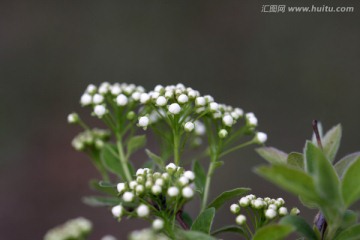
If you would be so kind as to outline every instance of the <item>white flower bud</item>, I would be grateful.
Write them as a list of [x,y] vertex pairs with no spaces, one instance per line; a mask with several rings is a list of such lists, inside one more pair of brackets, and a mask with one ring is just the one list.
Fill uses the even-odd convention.
[[90,94],[86,93],[84,93],[81,97],[80,102],[82,106],[86,106],[91,104],[92,102],[92,96]]
[[173,186],[174,187],[170,187],[167,192],[170,197],[174,197],[178,196],[179,192],[179,189],[177,187]]
[[95,94],[92,99],[93,103],[96,104],[100,104],[104,101],[104,97],[103,96],[99,94]]
[[169,99],[172,98],[174,93],[172,92],[174,91],[166,91],[164,95],[165,97],[165,98]]
[[126,189],[126,187],[125,183],[118,183],[117,186],[117,190],[120,194],[121,193]]
[[222,120],[224,124],[225,125],[230,127],[232,126],[234,122],[233,118],[229,115],[225,115]]
[[188,101],[189,100],[187,95],[183,94],[182,94],[178,96],[177,101],[181,104],[187,103]]
[[297,208],[295,207],[291,209],[290,214],[293,215],[299,215],[300,214],[300,210]]
[[193,189],[190,187],[186,187],[182,189],[182,195],[183,197],[188,199],[193,197],[194,193]]
[[251,200],[253,200],[257,197],[255,195],[251,194],[249,195],[246,196],[246,197]]
[[95,93],[97,89],[95,85],[93,84],[89,84],[87,87],[86,92],[91,94]]
[[239,213],[240,211],[240,206],[237,204],[232,204],[230,207],[230,211],[235,214]]
[[245,224],[246,220],[246,217],[244,215],[240,215],[236,217],[236,223],[239,225],[241,225]]
[[118,218],[122,216],[123,211],[123,207],[120,205],[116,205],[118,206],[114,206],[111,210],[111,211],[113,215],[113,216]]
[[189,183],[189,179],[184,176],[181,176],[178,181],[179,181],[180,185],[183,186],[187,185]]
[[104,105],[96,105],[94,108],[94,112],[96,116],[100,118],[104,116],[105,115],[107,111]]
[[205,106],[206,102],[206,101],[204,97],[197,97],[195,100],[195,105],[198,106]]
[[205,95],[204,97],[208,103],[215,101],[214,100],[214,98],[213,97],[209,95]]
[[137,91],[135,92],[133,92],[131,96],[133,100],[134,99],[135,101],[139,101],[140,99],[141,93]]
[[113,84],[115,85],[111,86],[110,91],[111,89],[111,94],[115,95],[115,96],[121,93],[121,86],[120,88],[119,84]]
[[145,186],[148,190],[149,189],[153,186],[153,182],[149,180],[147,180],[145,184]]
[[150,211],[148,207],[149,206],[144,205],[146,204],[141,204],[136,210],[137,215],[140,217],[147,217],[149,215]]
[[130,189],[133,189],[131,190],[136,189],[134,188],[138,185],[136,181],[132,180],[134,181],[130,181],[129,184]]
[[276,217],[277,216],[277,212],[273,209],[268,209],[266,210],[265,211],[265,217],[268,219],[272,219]]
[[274,204],[269,204],[268,209],[272,209],[277,210],[278,207]]
[[250,199],[247,197],[242,197],[239,202],[239,203],[241,207],[245,207],[249,206],[250,202]]
[[210,110],[213,111],[217,111],[219,108],[219,104],[215,102],[211,102],[209,105]]
[[162,191],[162,190],[161,186],[157,185],[153,185],[151,188],[151,192],[155,195],[157,195],[161,193]]
[[176,103],[174,103],[170,105],[169,104],[168,109],[170,113],[175,115],[180,113],[181,109],[180,105]]
[[68,123],[72,124],[80,122],[79,121],[79,117],[77,113],[72,113],[68,115],[67,119]]
[[164,184],[164,180],[161,178],[157,178],[159,179],[156,179],[155,183],[156,185],[163,186]]
[[150,98],[149,94],[145,93],[142,93],[140,97],[140,102],[143,104],[147,103],[150,99]]
[[199,92],[194,90],[190,90],[189,92],[188,90],[188,97],[192,99],[197,98],[195,97],[199,96]]
[[142,194],[144,191],[144,186],[140,185],[137,185],[135,189],[136,193],[138,194]]
[[161,219],[155,219],[152,224],[152,228],[157,231],[161,230],[162,228],[163,230],[164,225],[164,221]]
[[147,116],[143,116],[139,118],[138,125],[139,126],[145,129],[146,129],[149,124],[149,118]]
[[177,167],[174,163],[169,163],[166,167],[167,172],[172,173],[176,171]]
[[266,134],[262,132],[257,132],[255,138],[256,141],[261,144],[265,143],[267,139],[267,134]]
[[156,105],[161,107],[166,105],[167,103],[167,99],[163,96],[159,96],[156,100]]
[[198,135],[204,135],[206,131],[206,129],[203,123],[199,121],[196,121],[195,124],[195,134]]
[[111,235],[106,235],[102,237],[101,240],[117,240],[117,238]]
[[134,199],[134,194],[131,192],[125,192],[122,197],[125,202],[132,202]]
[[261,209],[265,205],[263,201],[259,199],[255,199],[257,200],[253,200],[252,205],[255,209]]
[[238,116],[243,116],[244,112],[241,108],[235,108],[234,111]]
[[193,122],[186,122],[184,126],[185,131],[188,132],[192,132],[194,130],[195,126]]
[[107,82],[103,82],[99,87],[98,92],[103,95],[107,93],[108,93],[110,86],[111,85]]
[[156,85],[154,89],[154,91],[159,92],[163,91],[164,89],[165,88],[161,85]]
[[225,129],[221,129],[218,134],[219,137],[222,138],[226,138],[228,134],[228,131]]
[[136,172],[136,176],[139,176],[144,174],[144,169],[143,168],[139,168]]
[[184,174],[184,176],[190,180],[191,181],[193,181],[195,179],[195,175],[194,172],[190,171],[185,171]]
[[247,122],[248,122],[250,126],[256,126],[258,125],[258,121],[254,114],[252,112],[249,116],[249,112],[247,115],[246,113]]
[[286,207],[280,207],[278,211],[279,213],[279,215],[284,216],[288,214],[288,211]]
[[128,101],[128,98],[123,94],[121,94],[116,97],[116,102],[118,106],[123,106],[127,105]]
[[277,198],[276,201],[278,201],[281,205],[285,204],[285,202],[283,198]]
[[169,174],[167,173],[163,173],[162,176],[163,179],[165,180],[169,179]]

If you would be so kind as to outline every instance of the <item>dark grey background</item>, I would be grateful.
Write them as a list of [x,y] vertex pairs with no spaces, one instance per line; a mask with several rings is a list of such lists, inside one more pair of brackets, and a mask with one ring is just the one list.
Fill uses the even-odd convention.
[[[144,85],[148,90],[157,84],[173,84],[181,82],[198,90],[202,93],[213,95],[217,101],[241,107],[247,111],[254,111],[259,118],[261,130],[267,132],[269,137],[268,145],[273,145],[288,151],[294,150],[301,151],[305,140],[311,136],[311,120],[315,118],[322,120],[326,128],[340,122],[344,125],[344,139],[339,155],[360,150],[359,142],[360,36],[360,5],[358,1],[324,1],[331,6],[355,6],[355,13],[301,13],[265,14],[260,12],[262,4],[284,4],[296,6],[323,5],[323,1],[250,1],[87,1],[82,3],[73,1],[1,1],[0,6],[0,94],[1,98],[0,129],[1,138],[0,187],[0,239],[41,239],[46,230],[73,217],[86,216],[96,225],[91,239],[98,239],[109,232],[123,239],[133,229],[148,225],[140,221],[125,221],[121,224],[117,224],[106,209],[87,207],[81,203],[81,196],[92,193],[87,186],[87,179],[97,176],[87,158],[71,149],[70,142],[79,129],[67,125],[66,118],[68,113],[74,110],[85,113],[78,104],[79,98],[87,84],[105,81],[131,82]],[[288,199],[289,207],[296,205],[300,206],[295,197],[279,192],[277,188],[261,179],[252,172],[252,167],[264,163],[251,148],[227,157],[225,166],[219,170],[213,182],[212,197],[223,190],[238,186],[252,187],[254,193],[261,196],[282,197]],[[219,213],[215,226],[235,221],[226,208]],[[310,220],[315,213],[300,207],[304,215]],[[189,207],[196,212],[197,205],[193,204]]]

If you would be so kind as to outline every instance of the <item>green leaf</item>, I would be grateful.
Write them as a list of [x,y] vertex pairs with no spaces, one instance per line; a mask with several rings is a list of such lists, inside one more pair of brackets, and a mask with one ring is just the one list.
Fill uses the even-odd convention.
[[346,171],[350,164],[351,164],[357,159],[360,157],[360,152],[357,152],[350,154],[344,157],[337,162],[334,166],[337,173],[340,179],[341,178],[342,178],[345,171]]
[[217,211],[226,201],[233,199],[232,198],[240,196],[247,192],[251,190],[252,189],[246,188],[236,188],[222,193],[211,202],[208,206],[208,208],[214,207]]
[[150,159],[151,159],[159,166],[163,168],[164,166],[164,160],[159,156],[153,153],[148,149],[144,150],[146,151],[146,153]]
[[347,228],[357,223],[358,219],[358,214],[355,212],[351,210],[346,210],[344,214],[341,226],[341,228]]
[[232,225],[230,226],[226,226],[218,229],[212,232],[211,235],[217,235],[222,233],[229,232],[236,233],[243,236],[246,236],[246,231],[240,226]]
[[192,226],[193,222],[192,218],[191,217],[187,212],[183,211],[182,212],[181,216],[183,220],[186,224],[188,226]]
[[317,236],[310,225],[302,218],[301,218],[297,216],[289,215],[282,218],[279,223],[283,224],[292,225],[295,229],[298,232],[307,239],[310,240],[316,240],[318,239]]
[[360,224],[359,224],[352,226],[342,231],[338,234],[334,240],[356,240],[360,239]]
[[314,182],[311,176],[300,170],[289,167],[285,165],[276,165],[272,166],[262,166],[257,168],[256,171],[257,173],[282,188],[292,193],[300,196],[305,198],[309,201],[318,205],[321,201],[316,192]]
[[217,240],[217,239],[209,235],[202,232],[196,231],[181,231],[180,230],[179,235],[181,235],[181,240]]
[[82,201],[86,204],[90,206],[96,207],[109,206],[113,206],[118,204],[122,201],[120,199],[112,197],[94,196],[87,196],[82,198]]
[[144,135],[138,135],[140,136],[135,136],[129,139],[127,146],[127,156],[129,156],[141,148],[145,146],[146,142],[146,136]]
[[261,228],[257,231],[253,237],[253,240],[279,240],[283,239],[294,231],[295,229],[294,227],[290,225],[277,224],[273,224],[271,225],[267,225]]
[[95,190],[112,195],[113,196],[117,196],[116,186],[110,183],[105,183],[109,185],[102,184],[104,183],[104,182],[97,180],[90,180],[89,185],[91,189]]
[[204,169],[200,163],[196,160],[195,160],[193,164],[193,170],[196,176],[194,181],[196,189],[200,194],[200,195],[202,199],[203,195],[206,179],[206,174]]
[[331,162],[335,161],[334,160],[340,145],[342,133],[342,128],[340,124],[339,124],[335,126],[326,133],[322,141],[323,145],[323,149],[326,156],[329,160]]
[[121,165],[116,146],[110,144],[106,144],[102,149],[100,155],[102,162],[106,169],[115,174],[119,176],[123,179],[126,179],[125,174]]
[[259,147],[261,148],[257,148],[256,151],[259,155],[270,163],[273,164],[284,164],[287,162],[288,154],[284,153],[284,152],[273,147]]
[[198,231],[208,234],[210,233],[211,228],[215,214],[215,208],[208,208],[199,214],[199,215],[195,220],[191,227],[191,230]]
[[342,182],[342,195],[346,206],[349,206],[358,200],[359,200],[360,196],[360,157],[358,157],[348,168],[344,175]]
[[286,161],[288,165],[289,165],[302,170],[304,169],[304,159],[303,154],[295,152],[291,152],[288,156]]

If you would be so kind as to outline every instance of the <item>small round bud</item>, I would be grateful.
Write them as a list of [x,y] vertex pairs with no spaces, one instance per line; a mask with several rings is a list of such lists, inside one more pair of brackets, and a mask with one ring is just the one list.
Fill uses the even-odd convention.
[[136,172],[136,176],[144,175],[144,169],[143,168],[139,168]]
[[241,207],[245,207],[249,206],[250,202],[250,199],[247,197],[242,197],[239,202],[239,203]]
[[140,185],[137,185],[135,189],[135,190],[138,195],[143,193],[144,191],[144,186]]
[[235,214],[239,213],[240,211],[240,206],[237,204],[232,204],[230,207],[230,211]]
[[152,224],[152,228],[157,231],[161,230],[162,228],[163,230],[164,225],[164,221],[161,219],[155,219]]
[[175,115],[180,113],[181,109],[180,105],[176,103],[174,103],[170,105],[169,104],[168,109],[170,113]]
[[129,120],[133,120],[134,119],[136,115],[134,111],[131,111],[127,113],[126,118]]
[[86,92],[91,94],[95,93],[97,89],[95,85],[93,84],[89,84],[86,89]]
[[194,130],[195,126],[193,122],[186,122],[184,126],[185,131],[188,132],[192,132]]
[[68,123],[73,124],[78,123],[79,121],[79,117],[77,113],[72,113],[68,115],[67,119]]
[[122,216],[123,211],[123,207],[120,205],[116,205],[118,206],[114,206],[111,210],[111,211],[113,215],[113,216],[118,218]]
[[222,138],[226,138],[228,134],[228,131],[225,129],[221,129],[218,134],[219,137]]
[[295,207],[291,209],[290,214],[291,215],[299,215],[300,214],[300,210],[297,208]]
[[163,91],[164,89],[165,88],[161,85],[156,85],[154,89],[154,91],[159,92]]
[[162,176],[163,179],[165,180],[169,179],[169,174],[167,173],[163,173]]
[[234,122],[233,118],[229,115],[225,115],[227,116],[224,116],[222,120],[224,124],[225,125],[229,127],[230,127],[232,126]]
[[156,100],[156,105],[161,107],[166,105],[167,103],[167,99],[163,96],[159,96]]
[[139,118],[138,125],[139,126],[145,129],[146,129],[149,124],[149,118],[147,116],[143,116]]
[[250,126],[256,126],[258,125],[258,121],[254,114],[252,113],[247,113],[246,116],[247,121]]
[[204,97],[197,97],[195,100],[195,105],[198,106],[205,106],[206,102],[206,101]]
[[281,204],[283,204],[281,205],[285,204],[285,202],[283,198],[277,198],[276,201],[277,201]]
[[189,183],[189,179],[184,176],[181,176],[178,181],[179,181],[180,185],[183,186],[187,185]]
[[210,110],[213,111],[217,111],[219,108],[219,104],[215,102],[211,102],[209,105]]
[[96,94],[94,95],[92,100],[94,104],[100,104],[104,101],[104,97],[103,96],[99,94]]
[[277,212],[273,209],[269,209],[265,210],[265,217],[268,219],[273,219],[277,216]]
[[134,181],[130,181],[129,184],[130,189],[135,189],[136,185],[137,187],[137,182],[133,180]]
[[149,189],[153,186],[153,182],[149,180],[148,179],[145,183],[145,187],[148,189]]
[[177,187],[173,186],[174,187],[170,187],[167,192],[170,197],[174,197],[178,196],[179,192],[179,189]]
[[186,187],[182,189],[182,195],[183,197],[188,199],[193,197],[194,196],[194,192],[192,188],[190,187]]
[[116,101],[117,105],[119,106],[123,106],[127,105],[128,101],[128,98],[123,94],[121,94],[117,96]]
[[195,175],[194,172],[190,171],[185,171],[184,174],[184,176],[190,180],[191,181],[193,181],[195,179]]
[[236,217],[236,222],[238,225],[242,225],[246,223],[246,217],[244,215],[240,215]]
[[245,196],[250,200],[255,200],[256,196],[252,194]]
[[164,184],[164,180],[162,178],[158,178],[157,180],[156,178],[155,185],[163,186]]
[[177,168],[177,166],[173,163],[169,163],[166,167],[167,172],[171,174],[175,172]]
[[177,99],[180,104],[183,104],[188,102],[188,100],[189,100],[187,95],[183,94],[179,95]]
[[278,211],[279,215],[284,216],[288,214],[288,211],[286,207],[280,207]]
[[125,183],[118,183],[117,186],[117,190],[120,194],[121,193],[126,189],[126,187]]
[[107,111],[104,105],[96,105],[94,108],[94,112],[96,116],[100,118],[104,116],[105,115]]
[[136,210],[137,215],[140,217],[147,217],[149,215],[150,211],[148,207],[149,206],[144,205],[146,204],[141,204]]
[[266,142],[267,138],[267,134],[266,134],[262,132],[257,132],[255,138],[258,143],[262,144]]
[[119,84],[113,84],[115,85],[111,86],[110,91],[111,89],[111,94],[115,96],[120,94],[121,92],[121,86],[120,88]]
[[92,98],[90,94],[86,93],[84,93],[81,97],[80,102],[82,106],[86,106],[91,104],[92,102]]
[[150,98],[149,94],[145,93],[142,93],[140,96],[140,102],[143,104],[147,103],[150,99]]
[[195,134],[198,135],[204,135],[206,131],[205,125],[201,122],[200,121],[196,121],[195,124]]
[[151,188],[151,192],[155,195],[157,195],[161,193],[162,191],[162,190],[161,186],[157,185],[153,185]]
[[277,210],[278,207],[274,204],[270,204],[268,207],[268,209],[272,209]]
[[259,199],[257,199],[252,202],[252,206],[256,209],[260,209],[264,207],[264,205],[265,205],[263,201]]
[[132,202],[134,199],[134,194],[131,192],[125,192],[122,197],[125,202]]

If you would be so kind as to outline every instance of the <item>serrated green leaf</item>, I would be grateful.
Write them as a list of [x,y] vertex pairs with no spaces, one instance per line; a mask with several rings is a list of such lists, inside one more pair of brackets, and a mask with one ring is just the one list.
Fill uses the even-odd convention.
[[288,165],[289,165],[296,168],[303,170],[304,168],[304,159],[303,154],[295,152],[291,152],[288,156],[286,161]]
[[348,168],[344,174],[344,176],[342,182],[342,195],[346,206],[349,206],[358,200],[359,200],[360,196],[360,157],[354,161]]
[[116,186],[110,183],[103,184],[104,182],[97,180],[90,180],[89,183],[90,188],[101,192],[109,194],[113,196],[117,196],[117,192],[115,187]]
[[119,204],[121,201],[117,198],[113,197],[95,196],[87,196],[82,198],[82,201],[86,204],[90,206],[96,207],[109,206],[113,206]]
[[119,176],[123,179],[126,179],[125,174],[121,165],[120,160],[118,156],[117,150],[116,146],[110,144],[106,144],[102,149],[100,154],[101,160],[106,169],[111,172]]
[[337,162],[334,166],[337,173],[340,179],[341,178],[342,178],[345,171],[346,171],[350,164],[351,164],[357,159],[360,157],[360,152],[357,152],[350,154],[344,157]]
[[340,124],[339,124],[335,126],[326,133],[322,141],[323,145],[323,149],[326,156],[329,161],[332,162],[335,160],[335,157],[339,148],[341,140],[342,134],[342,128]]
[[146,142],[146,136],[144,135],[138,135],[140,136],[135,136],[131,138],[128,142],[127,147],[127,156],[129,156],[141,148],[145,146]]
[[278,224],[274,224],[270,225],[267,225],[263,227],[256,231],[255,235],[253,236],[253,240],[281,240],[283,239],[293,232],[295,229],[294,227],[290,225]]
[[146,153],[150,159],[152,159],[159,167],[163,168],[164,166],[164,160],[159,156],[155,154],[148,149],[144,150],[146,151]]
[[208,208],[199,214],[199,215],[195,220],[191,227],[191,230],[195,231],[199,231],[204,233],[209,234],[210,232],[213,221],[213,219],[215,215],[215,208]]
[[196,189],[200,194],[200,195],[202,199],[203,195],[206,179],[206,174],[204,169],[200,163],[196,160],[195,160],[193,164],[193,170],[196,176],[194,182]]
[[298,233],[299,233],[307,239],[310,240],[316,240],[318,239],[317,236],[310,225],[302,218],[298,216],[289,215],[282,218],[279,223],[283,224],[292,225]]
[[311,176],[300,170],[289,167],[285,165],[275,165],[271,166],[263,166],[259,167],[255,170],[258,174],[279,186],[280,187],[292,193],[305,198],[309,201],[318,205],[321,201],[316,192],[314,182]]
[[252,189],[246,188],[236,188],[222,193],[211,202],[208,206],[208,208],[214,208],[217,210],[227,201],[239,196],[240,196],[251,190]]
[[270,163],[273,164],[286,164],[288,156],[288,154],[284,153],[284,152],[273,147],[259,147],[261,148],[257,148],[256,151],[259,155]]
[[240,226],[232,225],[230,226],[226,226],[218,229],[212,232],[212,233],[210,234],[214,236],[222,233],[229,232],[236,233],[243,236],[246,236],[246,230]]
[[196,231],[181,231],[177,233],[180,235],[181,235],[181,240],[218,240],[210,235],[206,234],[202,232]]
[[336,236],[334,240],[359,240],[360,238],[360,224],[359,224],[352,226],[342,231]]

